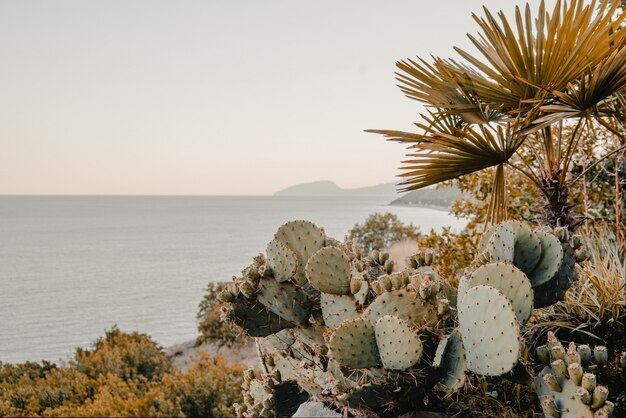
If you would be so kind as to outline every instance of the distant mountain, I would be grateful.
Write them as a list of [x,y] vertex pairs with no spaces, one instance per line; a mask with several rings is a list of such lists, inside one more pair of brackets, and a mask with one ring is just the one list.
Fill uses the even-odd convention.
[[340,196],[370,196],[383,197],[393,199],[399,197],[395,183],[389,183],[373,186],[350,189],[344,189],[340,187],[332,181],[317,181],[315,182],[307,183],[295,185],[274,193],[275,196],[292,196],[307,197]]
[[455,187],[445,187],[447,188],[435,189],[421,189],[408,192],[391,202],[390,205],[399,206],[430,206],[444,208],[450,208],[453,202],[459,199],[463,196],[460,190]]

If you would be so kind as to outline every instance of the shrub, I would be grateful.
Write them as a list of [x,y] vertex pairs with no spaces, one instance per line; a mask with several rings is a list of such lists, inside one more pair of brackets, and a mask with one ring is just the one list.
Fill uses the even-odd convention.
[[431,249],[437,252],[438,258],[438,266],[441,274],[456,287],[457,274],[463,269],[469,266],[476,254],[476,246],[477,236],[473,231],[457,233],[451,232],[450,227],[445,227],[440,234],[432,231],[428,234],[421,235],[417,240],[419,248],[423,250]]
[[76,369],[90,377],[95,379],[103,375],[110,373],[125,380],[131,380],[141,376],[149,380],[161,379],[164,374],[170,370],[171,363],[159,345],[152,341],[149,336],[135,332],[127,334],[114,327],[111,331],[106,331],[106,336],[95,342],[93,350],[76,349],[75,359],[73,363]]
[[170,364],[162,349],[145,334],[123,332],[114,327],[101,339],[96,342],[93,350],[77,349],[75,357],[67,366],[58,366],[52,363],[0,364],[0,416],[231,416],[233,403],[241,401],[242,368],[236,366],[230,366],[223,357],[213,358],[204,353],[196,365],[185,372],[171,369]]
[[170,400],[178,402],[181,410],[186,417],[227,417],[233,415],[233,403],[242,403],[242,374],[243,370],[240,366],[228,364],[223,356],[212,357],[203,352],[193,367],[184,372],[176,371],[163,378],[163,389]]
[[31,372],[37,368],[31,362],[24,365],[3,365],[1,372],[2,376],[13,375],[15,371],[23,370],[27,371],[20,379],[3,379],[0,385],[0,416],[33,416],[43,414],[45,410],[50,411],[63,405],[74,405],[82,403],[95,393],[97,384],[83,374],[72,368],[48,367],[49,363],[40,367],[47,370],[38,376]]

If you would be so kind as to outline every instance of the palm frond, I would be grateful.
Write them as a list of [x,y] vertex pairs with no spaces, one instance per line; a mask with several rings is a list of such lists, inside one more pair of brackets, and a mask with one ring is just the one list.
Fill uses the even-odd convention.
[[615,94],[626,88],[626,48],[616,50],[596,67],[591,69],[578,80],[568,85],[564,92],[556,91],[552,92],[556,98],[555,104],[541,107],[542,111],[549,113],[544,118],[554,122],[559,120],[582,116],[586,111],[593,111],[598,116],[617,116],[610,105],[606,107],[606,113],[604,109],[603,102],[607,100],[615,100]]
[[474,127],[459,120],[458,116],[431,113],[421,117],[428,123],[418,123],[417,126],[423,130],[422,134],[385,130],[368,130],[367,132],[382,134],[389,140],[410,144],[409,150],[414,150],[407,154],[408,160],[403,161],[403,173],[399,176],[406,179],[400,184],[405,186],[404,190],[413,190],[432,185],[490,167],[500,165],[508,161],[522,143],[522,139],[511,136],[511,129],[498,126],[494,129],[484,126]]
[[610,0],[604,0],[599,8],[602,12],[596,13],[595,1],[587,5],[581,0],[574,0],[569,3],[558,0],[551,14],[547,12],[542,1],[537,18],[533,17],[528,4],[523,15],[520,9],[516,7],[515,26],[511,25],[502,12],[497,13],[500,21],[485,8],[485,18],[473,15],[483,32],[477,37],[468,35],[482,56],[476,58],[458,47],[457,52],[488,77],[493,80],[498,91],[477,91],[480,96],[501,96],[504,90],[508,95],[507,108],[513,110],[522,103],[541,97],[542,91],[564,91],[572,81],[582,79],[589,68],[595,68],[616,49],[623,45],[626,31],[614,30],[626,17],[623,12],[616,20],[612,20],[618,5],[609,5]]

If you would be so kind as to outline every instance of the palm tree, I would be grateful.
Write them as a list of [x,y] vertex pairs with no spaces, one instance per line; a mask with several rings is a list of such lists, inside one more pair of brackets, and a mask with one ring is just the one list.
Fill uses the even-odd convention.
[[566,226],[574,230],[578,222],[573,215],[568,192],[572,183],[579,180],[571,175],[570,167],[582,138],[595,137],[601,129],[619,137],[619,147],[598,157],[597,162],[623,149],[626,126],[626,30],[619,29],[626,16],[619,8],[619,2],[607,0],[585,4],[583,0],[573,0],[569,3],[559,1],[550,13],[541,2],[537,16],[533,17],[528,3],[523,12],[518,6],[512,24],[501,11],[495,16],[484,8],[485,17],[473,16],[481,31],[477,37],[468,35],[480,54],[474,56],[459,48],[455,48],[461,60],[434,58],[432,64],[420,58],[398,61],[397,80],[406,96],[426,105],[427,113],[421,115],[417,133],[385,130],[368,130],[409,145],[408,159],[403,164],[404,190],[414,190],[495,166],[487,223],[499,222],[506,217],[506,172],[513,171],[530,179],[546,200],[543,221],[551,226]]

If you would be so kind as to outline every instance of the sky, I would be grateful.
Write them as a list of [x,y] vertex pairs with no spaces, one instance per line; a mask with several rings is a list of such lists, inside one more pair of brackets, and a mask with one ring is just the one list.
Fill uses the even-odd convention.
[[[155,195],[266,195],[298,183],[330,179],[346,189],[396,181],[405,148],[363,130],[367,129],[411,130],[423,110],[418,103],[404,97],[394,81],[395,61],[409,57],[456,57],[452,47],[458,45],[474,52],[465,34],[478,32],[470,13],[482,14],[481,5],[511,15],[518,1],[411,0],[377,1],[363,0],[165,1],[159,0],[63,1],[0,0],[0,194]],[[530,0],[535,11],[540,0]]]

